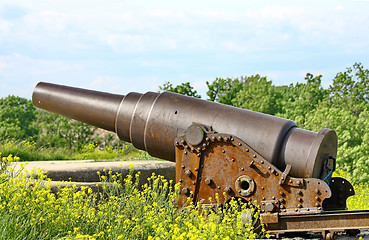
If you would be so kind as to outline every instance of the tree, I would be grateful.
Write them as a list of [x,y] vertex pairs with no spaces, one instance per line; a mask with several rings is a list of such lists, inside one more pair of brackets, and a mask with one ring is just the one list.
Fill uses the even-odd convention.
[[40,128],[40,135],[38,140],[37,145],[41,146],[52,147],[67,147],[73,149],[78,149],[82,148],[82,146],[92,142],[95,140],[94,135],[97,128],[75,120],[69,119],[60,115],[42,110],[38,110],[37,123]]
[[8,96],[8,97],[0,99],[0,140],[13,140],[17,141],[30,140],[34,140],[37,135],[37,129],[33,122],[36,118],[36,109],[33,105],[31,101],[17,96]]
[[159,86],[159,88],[160,92],[165,91],[167,91],[177,93],[188,96],[199,98],[201,98],[201,94],[200,96],[195,89],[191,86],[189,82],[183,83],[174,87],[173,86],[170,82],[167,82],[162,85],[164,86]]
[[333,84],[330,86],[329,91],[331,101],[333,105],[337,106],[341,106],[345,108],[350,110],[353,115],[357,116],[365,109],[369,109],[369,70],[364,68],[361,63],[355,63],[352,68],[348,67],[345,72],[341,72],[337,74],[333,80]]
[[279,116],[290,119],[296,121],[302,128],[306,119],[306,114],[313,110],[317,107],[319,103],[327,98],[328,94],[327,90],[323,89],[321,85],[321,79],[322,75],[314,76],[313,74],[307,73],[305,79],[306,83],[296,83],[295,85],[291,84],[287,89],[277,88],[280,92],[279,96],[282,102],[281,105],[281,110]]
[[266,77],[261,77],[259,74],[248,77],[245,77],[242,84],[242,88],[236,95],[234,99],[232,99],[232,105],[238,107],[268,114],[274,115],[280,111],[280,107],[277,103],[278,94],[276,91],[274,86],[271,81],[268,81]]
[[242,90],[243,86],[243,81],[238,79],[239,78],[234,79],[230,78],[222,79],[224,78],[216,78],[216,80],[211,83],[207,82],[206,83],[208,87],[207,95],[209,96],[208,100],[217,102],[229,105],[233,105],[232,100],[236,98],[237,94]]

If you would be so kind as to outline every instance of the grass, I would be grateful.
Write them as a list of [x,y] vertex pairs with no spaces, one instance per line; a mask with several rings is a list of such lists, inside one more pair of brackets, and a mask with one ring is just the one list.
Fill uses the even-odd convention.
[[36,147],[35,142],[24,141],[22,142],[15,142],[9,141],[4,143],[0,143],[0,150],[3,154],[3,156],[7,156],[11,155],[20,157],[24,161],[36,161],[59,160],[115,160],[119,161],[132,160],[159,160],[156,158],[152,157],[145,152],[135,148],[130,144],[127,143],[124,147],[120,149],[114,148],[110,146],[103,148],[98,147],[97,145],[92,143],[84,146],[79,151],[67,148],[55,148],[51,147],[47,148],[40,147]]
[[[129,174],[124,180],[121,174],[110,174],[100,176],[104,184],[101,191],[95,193],[88,187],[79,190],[75,184],[69,182],[69,187],[62,188],[56,195],[50,192],[51,183],[42,173],[38,173],[38,179],[30,179],[20,172],[16,173],[7,165],[15,159],[11,156],[2,158],[2,171],[0,175],[0,239],[123,239],[246,239],[252,239],[269,236],[263,228],[255,223],[259,218],[259,211],[246,204],[231,200],[227,207],[210,212],[200,207],[196,207],[191,204],[179,209],[176,204],[178,197],[179,185],[174,185],[160,176],[153,175],[148,179],[148,183],[139,188],[138,183],[139,173],[134,176]],[[241,212],[249,209],[255,213],[253,220],[245,220],[241,218]]]

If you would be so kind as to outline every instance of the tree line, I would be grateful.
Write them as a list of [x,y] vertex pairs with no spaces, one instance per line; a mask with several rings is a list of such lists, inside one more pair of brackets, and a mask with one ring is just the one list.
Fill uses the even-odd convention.
[[[276,86],[265,76],[255,75],[236,78],[217,78],[211,82],[206,82],[208,90],[206,94],[208,100],[277,116],[293,120],[297,123],[299,127],[318,132],[323,127],[334,129],[338,136],[338,150],[337,159],[338,167],[349,173],[358,181],[365,181],[369,180],[369,94],[369,71],[360,63],[356,63],[344,71],[336,74],[328,88],[323,88],[321,80],[322,75],[314,76],[313,74],[307,73],[303,82],[294,83],[287,86]],[[92,142],[99,145],[111,145],[118,146],[122,143],[113,134],[99,131],[94,127],[51,113],[35,108],[29,100],[14,96],[10,96],[0,99],[0,141],[20,141],[24,140],[35,141],[38,146],[49,147],[65,147],[78,149],[87,144]],[[188,82],[175,86],[168,82],[159,87],[159,91],[170,91],[194,97],[201,98],[196,89]]]
[[[338,145],[337,162],[338,166],[351,175],[358,181],[369,181],[369,71],[360,63],[355,63],[352,67],[348,67],[345,71],[337,73],[333,79],[331,84],[327,89],[323,88],[321,80],[322,75],[314,76],[313,74],[307,73],[303,82],[299,82],[288,86],[276,86],[264,76],[255,75],[238,78],[217,78],[212,82],[207,82],[208,90],[206,94],[208,100],[290,119],[296,122],[300,128],[318,132],[323,128],[330,128],[336,130],[338,137]],[[201,97],[189,83],[184,83],[174,87],[171,83],[167,83],[160,87],[161,91],[170,91],[196,97]]]

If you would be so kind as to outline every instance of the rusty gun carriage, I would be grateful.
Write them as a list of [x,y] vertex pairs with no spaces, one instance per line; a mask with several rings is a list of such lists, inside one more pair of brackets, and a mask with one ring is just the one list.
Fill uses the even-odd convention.
[[210,197],[214,199],[216,194],[220,197],[220,202],[225,203],[227,197],[240,198],[251,203],[255,201],[260,205],[263,221],[269,231],[277,235],[292,232],[320,232],[326,240],[334,237],[335,233],[353,229],[369,228],[369,213],[365,211],[346,211],[346,199],[355,194],[351,183],[340,177],[331,177],[336,165],[337,137],[334,130],[324,128],[318,133],[299,128],[293,121],[273,116],[168,92],[159,93],[149,92],[142,94],[132,92],[124,96],[41,82],[36,87],[33,94],[33,103],[37,107],[114,132],[123,140],[132,143],[135,147],[146,151],[152,156],[176,162],[176,181],[181,183],[181,193],[178,205],[184,205],[188,198],[195,203],[201,202],[211,208],[213,203],[209,202]]

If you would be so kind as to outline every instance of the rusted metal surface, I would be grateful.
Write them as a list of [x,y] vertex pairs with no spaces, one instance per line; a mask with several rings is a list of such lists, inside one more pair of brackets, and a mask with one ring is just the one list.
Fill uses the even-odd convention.
[[189,143],[184,136],[177,138],[175,143],[176,147],[176,169],[177,181],[181,182],[182,192],[179,203],[181,205],[185,204],[188,200],[205,204],[215,203],[218,197],[219,203],[223,204],[232,197],[241,198],[252,203],[255,201],[260,205],[266,223],[268,218],[275,222],[275,214],[280,215],[292,215],[315,212],[323,212],[322,202],[331,196],[331,191],[328,185],[322,180],[314,178],[295,178],[290,176],[287,171],[283,172],[267,161],[247,144],[238,138],[228,134],[222,134],[210,132],[204,135],[203,141],[196,146]]
[[268,230],[273,234],[281,234],[291,232],[320,232],[327,239],[327,235],[329,232],[329,236],[334,237],[334,233],[343,232],[353,229],[368,229],[369,223],[369,211],[365,211],[351,211],[329,212],[313,214],[293,215],[285,215],[279,217],[278,223],[272,224],[268,224]]
[[290,174],[295,177],[310,177],[323,179],[329,172],[324,166],[329,166],[329,156],[336,157],[337,145],[337,138],[335,132],[329,129],[323,129],[318,133],[298,128],[293,121],[247,110],[168,92],[158,93],[149,92],[144,94],[130,93],[125,96],[105,93],[47,83],[39,83],[36,87],[33,94],[33,102],[35,106],[53,112],[99,127],[116,132],[121,139],[132,143],[135,147],[147,151],[150,155],[175,162],[175,153],[174,140],[185,132],[188,127],[194,122],[212,127],[215,131],[239,137],[243,141],[247,143],[273,165],[282,170],[288,165],[292,166]]

